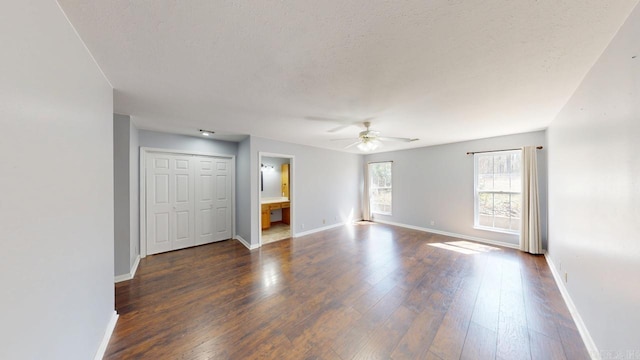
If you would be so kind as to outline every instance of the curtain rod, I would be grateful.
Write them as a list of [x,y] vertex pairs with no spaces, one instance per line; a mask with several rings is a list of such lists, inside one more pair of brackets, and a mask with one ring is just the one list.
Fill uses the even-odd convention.
[[[470,155],[471,155],[479,153],[498,152],[501,151],[508,151],[521,150],[521,148],[515,148],[513,149],[492,150],[484,151],[468,152],[465,154]],[[543,149],[543,146],[537,146],[536,149]]]
[[393,163],[393,161],[391,160],[387,160],[389,161],[379,161],[367,162],[367,164],[385,163],[390,162],[388,163]]

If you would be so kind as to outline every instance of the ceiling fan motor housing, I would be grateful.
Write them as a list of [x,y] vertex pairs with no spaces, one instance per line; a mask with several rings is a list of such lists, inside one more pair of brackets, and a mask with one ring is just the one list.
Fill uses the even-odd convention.
[[378,137],[380,133],[378,131],[372,130],[364,130],[366,131],[362,131],[359,133],[359,137],[362,139],[374,139]]

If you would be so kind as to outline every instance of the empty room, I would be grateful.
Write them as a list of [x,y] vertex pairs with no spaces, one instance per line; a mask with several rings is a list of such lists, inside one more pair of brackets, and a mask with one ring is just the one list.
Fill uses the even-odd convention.
[[640,7],[638,0],[600,1],[251,1],[152,1],[24,0],[0,4],[0,165],[0,237],[7,247],[0,253],[3,319],[0,323],[0,359],[504,359],[640,359],[640,157]]

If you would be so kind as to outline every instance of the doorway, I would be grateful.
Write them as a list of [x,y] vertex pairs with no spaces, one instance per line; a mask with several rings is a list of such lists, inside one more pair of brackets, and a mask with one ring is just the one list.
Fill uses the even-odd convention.
[[259,201],[260,215],[260,244],[263,245],[269,243],[291,238],[292,236],[293,194],[293,156],[280,154],[260,153],[259,159],[260,167]]

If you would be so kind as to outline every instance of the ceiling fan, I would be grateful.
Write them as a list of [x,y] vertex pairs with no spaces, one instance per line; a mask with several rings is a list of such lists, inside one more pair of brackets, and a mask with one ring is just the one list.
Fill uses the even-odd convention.
[[[380,136],[380,132],[375,130],[370,129],[371,123],[368,121],[363,122],[365,130],[360,132],[356,141],[346,146],[345,149],[355,146],[360,150],[366,152],[373,151],[382,145],[382,142],[392,141],[405,142],[412,142],[420,139],[414,138],[386,137]],[[354,140],[353,138],[348,138],[344,139],[333,139],[330,141],[335,141]]]

